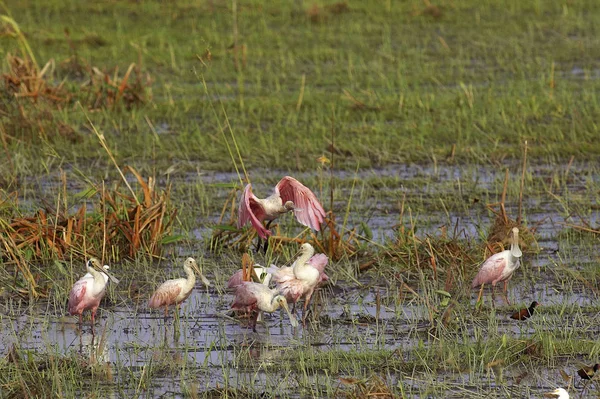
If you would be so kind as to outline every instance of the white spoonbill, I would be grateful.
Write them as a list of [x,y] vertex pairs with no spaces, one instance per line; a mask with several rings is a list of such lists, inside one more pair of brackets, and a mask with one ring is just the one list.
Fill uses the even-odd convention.
[[568,393],[565,389],[561,388],[558,388],[551,392],[549,392],[544,394],[544,397],[559,399],[570,399],[570,397]]
[[210,283],[203,275],[200,271],[195,260],[191,257],[186,259],[183,266],[188,278],[171,279],[166,281],[158,287],[149,300],[148,306],[153,309],[164,307],[165,317],[168,318],[168,309],[170,305],[175,305],[178,312],[178,305],[187,299],[190,295],[195,285],[196,279],[194,272],[197,272],[204,285],[208,287]]
[[[520,267],[520,260],[522,256],[518,240],[519,229],[515,226],[512,230],[513,236],[513,241],[509,250],[505,250],[491,256],[482,264],[478,273],[475,277],[472,283],[472,289],[482,285],[491,283],[492,287],[492,297],[495,285],[499,282],[504,282],[504,296],[508,304],[510,304],[507,295],[507,284],[516,269]],[[478,300],[481,296],[481,292]]]
[[[280,216],[288,212],[293,211],[298,221],[302,224],[316,231],[320,231],[320,225],[324,220],[325,212],[314,193],[293,177],[285,176],[277,184],[272,195],[264,199],[257,198],[252,192],[251,184],[247,184],[244,190],[239,203],[238,228],[242,228],[249,221],[261,239],[265,239],[272,234],[268,229],[271,222]],[[262,225],[266,219],[267,226]]]
[[285,309],[289,317],[292,326],[297,327],[298,323],[295,317],[290,313],[285,296],[281,295],[276,289],[270,289],[266,286],[262,284],[253,282],[243,282],[237,286],[234,300],[231,307],[235,310],[239,310],[248,312],[252,314],[251,319],[251,325],[254,332],[256,332],[256,324],[259,311],[270,313],[274,312],[281,307]]
[[301,244],[300,251],[300,255],[296,261],[289,267],[278,268],[273,266],[268,270],[271,271],[278,290],[286,297],[288,301],[293,303],[295,309],[295,305],[302,297],[305,300],[303,310],[303,321],[306,316],[306,311],[313,293],[318,284],[329,279],[324,270],[328,262],[328,257],[324,254],[314,254],[314,248],[310,243]]
[[72,315],[79,315],[79,323],[81,328],[83,322],[82,313],[86,310],[91,310],[91,318],[92,334],[94,334],[94,330],[95,316],[100,303],[106,292],[106,287],[109,277],[106,272],[109,268],[108,264],[103,266],[97,258],[90,258],[86,263],[87,273],[74,284],[69,294],[68,307],[68,312]]

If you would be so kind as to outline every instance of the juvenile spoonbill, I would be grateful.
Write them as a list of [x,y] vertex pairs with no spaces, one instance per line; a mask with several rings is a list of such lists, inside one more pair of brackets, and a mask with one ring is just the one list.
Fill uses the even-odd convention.
[[507,295],[507,285],[508,281],[512,276],[515,270],[520,267],[520,261],[522,253],[519,247],[518,237],[519,231],[517,227],[512,228],[513,237],[513,241],[510,249],[498,253],[491,256],[482,264],[478,273],[475,277],[472,283],[472,288],[491,283],[492,287],[492,295],[493,297],[495,285],[499,282],[504,282],[504,296],[507,303],[510,304]]
[[510,317],[511,319],[520,320],[525,320],[532,316],[534,313],[536,307],[541,305],[536,301],[533,301],[529,307],[527,308],[520,309],[520,310],[513,313]]
[[302,297],[305,300],[303,310],[303,322],[306,317],[306,312],[312,296],[317,285],[322,281],[326,281],[329,279],[324,270],[328,262],[328,257],[324,254],[314,254],[314,248],[309,242],[301,245],[298,259],[289,267],[278,268],[274,266],[268,269],[271,271],[278,290],[287,298],[287,300],[295,305]]
[[199,276],[205,286],[210,286],[210,282],[206,279],[200,271],[195,260],[191,257],[186,259],[183,266],[188,278],[182,278],[167,280],[158,287],[149,300],[148,306],[154,309],[164,307],[165,319],[168,317],[168,309],[170,305],[175,305],[177,312],[179,304],[186,300],[190,295],[195,285],[196,279],[195,271]]
[[[280,216],[288,212],[293,211],[298,221],[303,225],[317,231],[321,230],[319,225],[324,221],[325,211],[313,192],[293,177],[284,176],[277,184],[272,195],[263,199],[256,197],[252,192],[251,184],[247,184],[242,194],[239,204],[237,227],[241,228],[250,222],[260,238],[265,239],[272,234],[269,228],[271,222]],[[266,219],[267,226],[262,225]]]
[[91,320],[92,334],[94,334],[94,330],[95,316],[100,303],[106,292],[106,287],[109,277],[106,272],[109,268],[108,264],[103,266],[97,258],[90,258],[86,263],[87,273],[74,284],[69,294],[68,307],[68,312],[72,315],[79,315],[79,323],[81,328],[83,321],[82,315],[85,310],[91,310]]
[[295,317],[290,313],[286,298],[275,289],[270,289],[266,286],[262,284],[253,282],[243,282],[237,286],[234,300],[231,306],[234,310],[246,311],[252,314],[251,319],[251,325],[254,332],[256,332],[256,324],[259,311],[270,313],[274,312],[281,307],[287,312],[292,326],[297,327],[298,323]]

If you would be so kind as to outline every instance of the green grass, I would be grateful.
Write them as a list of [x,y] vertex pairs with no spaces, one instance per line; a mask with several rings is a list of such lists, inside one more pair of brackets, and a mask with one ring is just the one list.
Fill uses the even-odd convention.
[[[88,117],[104,137],[119,166],[132,165],[144,176],[155,176],[159,187],[171,186],[170,202],[178,211],[174,232],[184,238],[165,247],[161,264],[145,258],[108,262],[122,283],[111,287],[100,318],[111,326],[130,318],[132,334],[112,349],[118,358],[110,363],[114,380],[82,354],[60,350],[45,336],[20,349],[21,363],[0,357],[0,398],[57,394],[72,397],[91,392],[109,392],[121,397],[158,395],[166,382],[185,397],[313,396],[363,397],[369,388],[403,397],[508,397],[536,397],[556,386],[567,386],[558,373],[596,362],[600,349],[596,339],[598,283],[598,238],[560,223],[595,226],[598,202],[598,77],[600,5],[595,2],[441,1],[428,8],[422,0],[375,3],[352,1],[334,11],[326,2],[100,1],[8,1],[3,12],[15,19],[40,66],[53,59],[55,67],[45,75],[50,85],[63,84],[73,98],[59,108],[45,101],[14,100],[0,79],[0,218],[3,227],[12,217],[31,215],[46,203],[88,207],[95,200],[77,195],[94,183],[113,187],[122,178],[91,128]],[[283,174],[301,175],[328,208],[331,183],[337,221],[374,240],[362,242],[360,255],[330,263],[327,271],[336,287],[323,289],[325,306],[316,323],[281,344],[276,333],[270,338],[241,335],[244,327],[212,315],[227,312],[231,298],[222,289],[229,275],[240,266],[240,253],[224,248],[208,253],[210,230],[237,178],[234,173],[209,180],[206,173],[235,171],[228,147],[234,147],[234,137],[257,194],[263,196]],[[525,252],[525,262],[512,281],[515,305],[491,307],[488,293],[482,306],[476,310],[469,284],[485,254],[486,238],[492,229],[493,216],[485,206],[500,200],[508,168],[507,203],[509,215],[516,217],[520,187],[520,160],[527,140],[529,166],[525,173],[524,222],[536,230],[538,244]],[[24,309],[27,299],[14,294],[27,285],[7,261],[0,271],[0,322],[8,325],[25,316],[29,336],[63,327],[64,301],[74,280],[85,272],[78,258],[57,262],[49,255],[46,263],[28,262],[48,299],[30,304],[44,309]],[[181,340],[169,348],[166,328],[141,313],[151,290],[166,279],[181,275],[180,258],[195,256],[217,289],[183,310]],[[86,65],[122,77],[132,62],[153,80],[145,89],[150,101],[128,109],[122,102],[114,107],[89,109]],[[527,323],[514,323],[506,317],[532,297],[542,297],[543,308]],[[0,59],[21,53],[19,42],[0,24]],[[296,250],[291,245],[273,257],[254,256],[262,263],[284,263]],[[334,170],[348,173],[330,182],[329,167],[316,161],[323,155],[333,160]],[[282,233],[290,237],[298,232],[289,215],[280,222]],[[150,342],[139,341],[143,323],[149,323]],[[373,260],[370,271],[360,272],[361,264]],[[598,387],[592,383],[586,394],[598,396]],[[375,308],[388,315],[379,319],[372,315]],[[197,321],[200,314],[210,319],[206,326]],[[356,378],[360,382],[344,383],[339,378]],[[435,257],[437,280],[430,263]]]
[[[76,92],[85,78],[73,78],[62,61],[75,54],[82,62],[110,71],[118,65],[121,77],[130,63],[137,62],[153,78],[151,103],[132,111],[99,111],[91,115],[121,162],[143,164],[151,160],[159,172],[174,163],[197,165],[204,169],[232,170],[219,128],[227,114],[247,167],[313,170],[316,158],[326,153],[333,128],[336,145],[344,154],[336,156],[336,168],[370,167],[402,162],[453,161],[496,162],[520,156],[523,141],[528,140],[532,159],[552,161],[576,156],[577,160],[594,159],[600,152],[596,139],[597,101],[593,83],[597,73],[593,64],[599,53],[594,27],[598,22],[597,3],[590,1],[569,4],[511,2],[504,7],[491,2],[439,3],[440,18],[432,17],[420,0],[388,6],[350,2],[346,12],[335,14],[321,7],[321,22],[313,22],[306,12],[313,5],[242,3],[234,14],[230,3],[97,2],[92,5],[69,0],[42,5],[36,2],[7,2],[7,7],[27,39],[40,65],[53,58],[56,63],[55,82],[66,77],[66,85]],[[78,107],[68,106],[54,118],[69,125],[83,136],[83,142],[75,145],[60,140],[34,144],[33,152],[29,141],[18,141],[19,131],[9,131],[11,151],[34,153],[42,162],[23,161],[25,174],[34,173],[54,159],[89,170],[89,164],[105,158]],[[246,46],[246,65],[235,68],[232,46],[234,16],[237,21],[237,44]],[[16,41],[3,36],[3,53],[16,52]],[[367,106],[361,110],[344,92]],[[146,118],[159,130],[154,135]],[[209,48],[211,61],[204,55]]]

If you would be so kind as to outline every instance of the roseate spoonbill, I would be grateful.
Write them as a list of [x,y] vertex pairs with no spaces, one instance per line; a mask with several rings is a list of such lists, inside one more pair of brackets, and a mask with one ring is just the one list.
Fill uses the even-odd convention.
[[273,279],[276,283],[278,290],[286,297],[288,301],[293,303],[295,310],[295,305],[301,298],[305,299],[303,310],[303,322],[305,319],[307,309],[315,289],[321,281],[326,281],[329,279],[324,270],[328,262],[328,257],[324,254],[314,254],[315,250],[311,244],[307,243],[301,245],[298,259],[289,267],[277,268],[275,265],[268,269],[273,273]]
[[199,276],[205,286],[211,286],[210,282],[206,279],[200,271],[194,258],[186,258],[183,266],[188,278],[171,279],[166,281],[158,287],[149,300],[148,306],[153,309],[164,307],[165,319],[168,317],[168,311],[169,305],[175,305],[177,312],[179,304],[187,299],[190,295],[195,285],[196,279],[195,271]]
[[596,364],[592,367],[593,366],[585,366],[578,370],[577,372],[579,376],[583,379],[588,380],[592,379],[600,367],[600,364]]
[[86,310],[91,309],[91,320],[92,334],[94,334],[94,330],[95,316],[99,305],[106,292],[106,287],[109,277],[106,272],[109,268],[108,264],[103,266],[97,258],[90,258],[86,263],[87,273],[74,284],[69,294],[68,307],[68,312],[72,315],[79,315],[79,323],[81,328],[83,322],[82,313]]
[[570,397],[568,393],[565,389],[561,388],[558,388],[551,392],[549,392],[544,394],[544,397],[550,398],[561,399],[570,399]]
[[298,324],[296,319],[289,310],[285,296],[281,295],[276,289],[270,289],[266,286],[262,284],[253,282],[243,282],[237,286],[234,300],[232,304],[232,309],[245,311],[254,314],[251,319],[251,325],[254,332],[256,332],[256,325],[259,311],[271,313],[277,310],[281,307],[285,309],[289,317],[292,326],[297,328]]
[[[325,216],[325,212],[314,193],[293,177],[285,176],[277,184],[272,195],[264,199],[257,198],[252,192],[251,184],[247,184],[241,196],[239,205],[238,228],[242,228],[249,221],[261,239],[266,240],[271,233],[269,229],[271,222],[280,216],[288,212],[293,211],[298,221],[302,224],[318,232]],[[262,225],[266,219],[267,226]]]
[[513,313],[510,317],[511,319],[520,320],[525,320],[532,316],[534,313],[536,307],[542,305],[537,302],[538,301],[533,301],[529,307],[527,308],[520,309],[520,310]]
[[[510,250],[506,250],[498,253],[491,256],[482,264],[478,273],[475,277],[472,283],[472,289],[481,285],[491,283],[492,287],[492,297],[493,297],[495,285],[499,282],[504,282],[504,296],[507,303],[510,304],[507,295],[507,285],[508,281],[512,276],[515,270],[520,267],[520,260],[522,253],[519,247],[518,236],[519,231],[517,227],[512,228],[513,240]],[[479,295],[478,300],[481,298],[482,290]]]

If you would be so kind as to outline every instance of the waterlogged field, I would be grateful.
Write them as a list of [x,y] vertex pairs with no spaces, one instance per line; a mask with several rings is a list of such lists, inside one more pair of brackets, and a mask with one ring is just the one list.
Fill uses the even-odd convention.
[[[557,387],[567,387],[572,397],[600,397],[600,385],[577,377],[577,369],[600,362],[598,331],[600,169],[597,124],[598,39],[594,33],[600,16],[596,2],[420,2],[297,2],[282,4],[253,1],[83,2],[74,1],[10,1],[3,4],[0,34],[3,79],[0,85],[0,397],[262,397],[537,398]],[[331,280],[317,292],[306,324],[294,330],[284,312],[267,315],[255,333],[229,310],[233,297],[224,287],[246,252],[259,264],[287,263],[306,239],[331,258],[326,270]],[[292,175],[314,190],[329,213],[325,231],[312,235],[289,215],[278,220],[268,251],[258,251],[250,231],[235,229],[237,200],[248,177],[261,198],[285,175]],[[83,273],[86,257],[101,256],[121,282],[109,285],[92,335],[88,315],[81,330],[65,309],[70,287]],[[509,305],[486,287],[481,303],[470,284],[484,258],[508,245],[508,233],[515,224],[522,230],[523,264],[508,284]],[[153,290],[167,278],[183,277],[183,259],[193,255],[213,286],[198,284],[175,318],[148,310],[147,301]],[[515,321],[508,316],[536,300],[542,304],[528,321]]]

